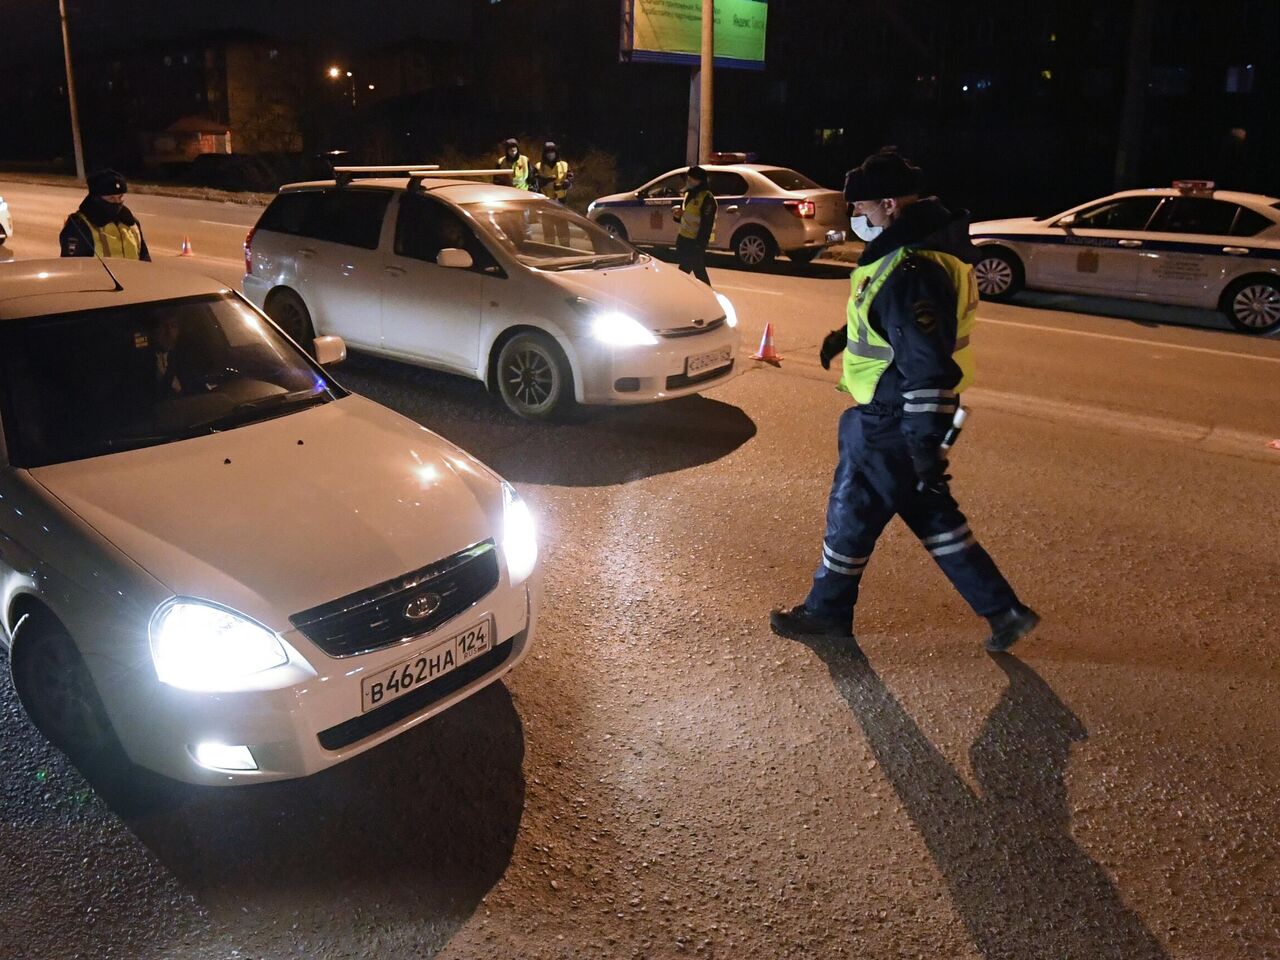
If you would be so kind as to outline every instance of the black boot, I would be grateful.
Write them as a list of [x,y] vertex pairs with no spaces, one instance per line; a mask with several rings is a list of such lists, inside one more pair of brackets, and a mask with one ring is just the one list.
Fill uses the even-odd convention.
[[770,625],[773,632],[780,636],[802,642],[817,639],[853,641],[853,635],[848,625],[840,622],[819,617],[808,611],[803,603],[790,609],[775,610],[770,613]]
[[1028,607],[1019,603],[1006,611],[987,618],[993,632],[986,642],[986,649],[991,652],[1004,652],[1010,649],[1017,641],[1031,632],[1040,623],[1040,616]]

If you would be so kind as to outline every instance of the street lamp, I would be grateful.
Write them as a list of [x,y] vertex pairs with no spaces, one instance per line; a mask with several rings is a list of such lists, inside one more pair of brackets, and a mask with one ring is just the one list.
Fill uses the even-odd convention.
[[[344,76],[350,81],[350,97],[353,110],[356,108],[356,88],[354,76],[352,71],[348,70],[344,72],[339,66],[330,66],[327,71],[327,74],[330,79],[339,79]],[[373,89],[372,84],[369,89]]]

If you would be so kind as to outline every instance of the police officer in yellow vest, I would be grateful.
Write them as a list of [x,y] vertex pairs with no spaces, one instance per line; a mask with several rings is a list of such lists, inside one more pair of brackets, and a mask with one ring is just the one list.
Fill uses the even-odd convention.
[[818,638],[855,645],[851,626],[861,580],[881,531],[895,515],[901,516],[971,607],[991,625],[986,649],[1003,652],[1035,627],[1040,618],[1020,600],[976,538],[949,489],[948,463],[940,446],[974,372],[970,339],[978,301],[966,217],[953,215],[935,197],[922,197],[922,171],[894,152],[882,151],[848,174],[845,189],[854,231],[867,244],[853,273],[846,326],[825,338],[820,357],[825,368],[839,354],[844,368],[839,387],[857,402],[841,416],[838,434],[839,458],[830,495],[821,564],[803,604],[770,614],[773,632],[802,641]]
[[61,255],[65,257],[107,257],[150,261],[150,256],[139,222],[124,203],[127,184],[123,176],[112,170],[100,170],[87,177],[88,194],[76,212],[68,217],[60,234]]
[[530,159],[521,153],[517,139],[509,138],[504,143],[504,156],[498,160],[498,168],[512,170],[512,186],[516,189],[528,191],[532,189],[532,172]]
[[692,275],[707,285],[711,285],[705,262],[706,249],[712,240],[717,210],[717,203],[710,189],[707,171],[702,166],[692,166],[687,173],[687,187],[681,206],[673,209],[673,214],[680,223],[676,244],[679,269]]

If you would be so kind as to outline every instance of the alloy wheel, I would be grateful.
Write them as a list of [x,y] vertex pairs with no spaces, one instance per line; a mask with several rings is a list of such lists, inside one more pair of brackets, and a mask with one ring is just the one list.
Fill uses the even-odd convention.
[[974,273],[980,293],[990,296],[1000,296],[1009,290],[1013,282],[1013,271],[1011,265],[1004,259],[1000,257],[989,257],[979,261],[974,268]]
[[764,262],[768,253],[767,243],[763,237],[752,233],[740,240],[738,247],[738,255],[744,264],[753,266]]
[[530,409],[537,409],[546,404],[554,392],[557,373],[554,363],[544,352],[531,345],[515,352],[509,357],[502,373],[510,394],[521,405]]
[[1232,303],[1232,311],[1241,326],[1252,330],[1263,331],[1280,324],[1280,289],[1266,284],[1252,284],[1241,289],[1234,297]]

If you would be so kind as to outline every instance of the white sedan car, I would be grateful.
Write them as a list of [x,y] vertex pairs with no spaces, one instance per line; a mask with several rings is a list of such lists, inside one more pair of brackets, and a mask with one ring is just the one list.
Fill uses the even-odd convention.
[[1099,295],[1220,310],[1232,325],[1245,333],[1264,334],[1280,329],[1280,200],[1268,196],[1214,190],[1211,181],[1176,181],[1172,188],[1123,191],[1046,218],[1020,218],[971,224],[971,238],[981,251],[975,270],[980,293],[990,299],[1007,299],[1023,288]]
[[314,361],[239,295],[209,280],[141,262],[66,259],[0,263],[0,628],[18,696],[35,724],[76,760],[119,756],[172,778],[209,785],[310,775],[381,743],[494,682],[525,657],[538,613],[537,550],[530,513],[511,486],[462,450],[384,407],[343,390],[321,365],[341,359],[346,349],[337,337],[316,340]]
[[244,294],[303,344],[317,334],[338,334],[353,348],[482,380],[517,414],[528,419],[549,419],[575,404],[627,404],[684,396],[724,383],[737,372],[740,335],[732,303],[693,278],[638,251],[580,215],[544,197],[504,186],[449,178],[441,172],[399,178],[347,174],[338,168],[340,180],[287,185],[269,206],[245,241]]

